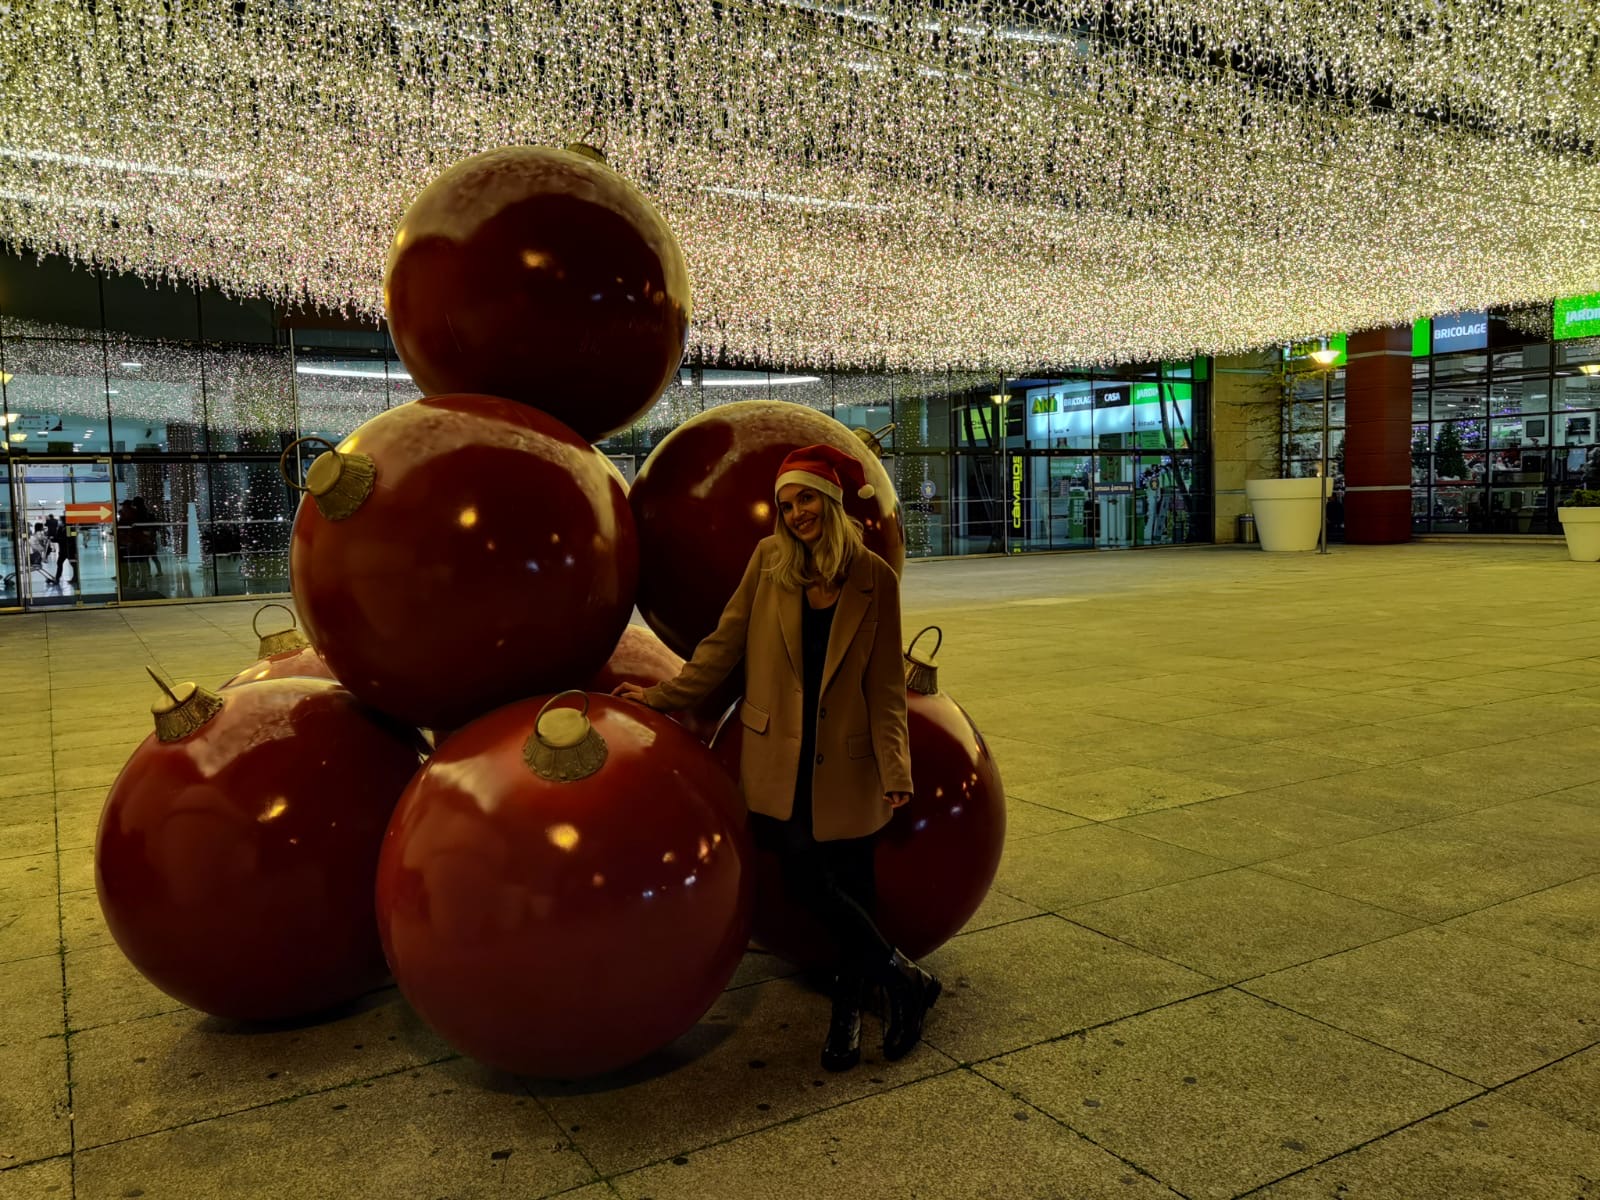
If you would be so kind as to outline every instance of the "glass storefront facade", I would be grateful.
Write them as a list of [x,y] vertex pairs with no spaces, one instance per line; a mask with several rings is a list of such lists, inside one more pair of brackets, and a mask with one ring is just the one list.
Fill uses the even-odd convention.
[[[369,418],[419,395],[382,330],[332,318],[275,312],[271,306],[13,255],[0,248],[0,391],[5,435],[0,492],[0,609],[281,594],[288,590],[287,547],[298,496],[279,475],[278,456],[299,436],[316,435],[336,442]],[[1022,379],[974,372],[892,373],[769,371],[686,366],[658,404],[634,427],[600,444],[630,479],[656,443],[696,411],[739,400],[784,400],[810,405],[852,427],[878,432],[903,505],[911,556],[1129,547],[1210,539],[1206,360],[1130,370]]]
[[[1447,314],[1417,324],[1413,332],[1411,415],[1412,528],[1415,533],[1560,534],[1556,511],[1578,488],[1600,488],[1600,314],[1600,296],[1497,311]],[[1320,463],[1324,376],[1328,381],[1330,466],[1338,488],[1343,476],[1344,423],[1344,369],[1316,372],[1302,362],[1291,362],[1286,388],[1283,453],[1288,475],[1316,475]]]

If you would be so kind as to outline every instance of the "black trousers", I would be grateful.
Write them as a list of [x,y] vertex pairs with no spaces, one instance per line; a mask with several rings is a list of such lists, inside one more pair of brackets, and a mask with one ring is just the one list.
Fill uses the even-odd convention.
[[842,975],[864,979],[877,978],[887,966],[894,952],[871,917],[876,901],[875,868],[876,836],[819,842],[812,835],[809,807],[786,821],[751,813],[752,834],[759,846],[773,850],[779,857],[785,891],[791,900],[817,918],[839,946],[842,958],[837,967]]

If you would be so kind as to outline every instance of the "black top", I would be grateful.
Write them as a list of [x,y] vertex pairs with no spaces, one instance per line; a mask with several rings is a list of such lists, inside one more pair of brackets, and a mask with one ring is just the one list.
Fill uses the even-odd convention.
[[832,622],[836,604],[823,608],[813,608],[804,590],[801,597],[802,615],[801,628],[802,682],[802,734],[791,824],[795,831],[809,837],[812,832],[812,787],[817,741],[817,724],[825,663]]

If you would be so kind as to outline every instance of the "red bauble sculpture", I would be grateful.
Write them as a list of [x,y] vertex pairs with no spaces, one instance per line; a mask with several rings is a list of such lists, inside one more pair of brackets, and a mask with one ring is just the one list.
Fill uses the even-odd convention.
[[588,695],[585,715],[540,699],[513,704],[473,722],[443,743],[401,799],[385,842],[376,887],[379,927],[394,976],[411,1005],[450,1043],[478,1060],[515,1073],[568,1079],[600,1074],[641,1058],[687,1031],[719,996],[744,952],[750,916],[750,854],[736,790],[704,747],[664,715],[624,700]]
[[156,710],[157,730],[137,748],[109,791],[94,851],[97,892],[111,935],[134,966],[160,990],[192,1008],[221,1017],[248,1020],[288,1020],[324,1010],[382,984],[387,974],[374,918],[373,885],[384,832],[397,799],[420,765],[419,748],[411,732],[390,727],[335,682],[289,677],[230,687],[219,695],[185,684]]
[[881,463],[850,430],[832,418],[805,406],[786,402],[746,401],[720,406],[697,415],[674,430],[650,453],[629,494],[643,549],[638,607],[651,627],[675,652],[687,656],[715,627],[758,542],[775,530],[773,484],[785,455],[802,446],[824,442],[860,458],[876,495],[866,501],[848,494],[844,502],[847,513],[863,521],[866,543],[898,573],[904,562],[904,532],[894,487]]
[[411,725],[451,730],[506,702],[589,678],[606,660],[631,615],[637,575],[637,542],[624,488],[601,454],[547,413],[490,396],[442,396],[413,401],[376,416],[311,466],[293,532],[290,563],[293,594],[310,639],[335,675],[361,699]]
[[690,287],[686,265],[674,234],[646,198],[591,153],[542,147],[508,147],[462,160],[434,181],[410,204],[391,246],[384,283],[385,308],[398,354],[425,395],[476,391],[507,397],[550,412],[592,442],[627,427],[652,405],[679,368],[690,318]]
[[[886,939],[910,956],[918,959],[946,942],[964,927],[984,900],[996,874],[1003,849],[1006,823],[1005,795],[999,771],[984,739],[965,711],[937,686],[935,659],[917,656],[914,639],[908,667],[908,727],[915,799],[897,811],[878,836],[875,857],[877,888],[876,918]],[[783,887],[777,855],[758,851],[754,934],[761,943],[791,961],[808,966],[830,965],[836,955],[835,946],[817,921],[791,901]],[[741,728],[732,709],[711,743],[714,755],[736,781]]]
[[[259,639],[258,662],[237,673],[221,686],[226,687],[273,678],[304,677],[335,679],[333,673],[307,639],[293,624],[293,613],[287,606],[275,603],[262,606],[251,624]],[[279,609],[291,615],[291,628],[263,635],[257,627],[260,617],[270,609]]]
[[[685,662],[646,627],[630,624],[625,629],[610,659],[585,687],[587,691],[609,695],[621,682],[630,682],[649,687],[675,677]],[[701,705],[664,714],[685,728],[704,744],[709,744],[726,704],[714,698]]]

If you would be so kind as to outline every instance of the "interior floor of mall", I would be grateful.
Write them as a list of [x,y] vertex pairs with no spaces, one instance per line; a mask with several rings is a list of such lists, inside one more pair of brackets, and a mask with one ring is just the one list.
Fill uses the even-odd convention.
[[1236,547],[913,563],[905,569],[906,636],[935,621],[944,629],[940,682],[985,731],[1007,784],[1009,841],[993,892],[967,930],[926,960],[946,984],[919,1048],[899,1063],[881,1062],[871,1021],[858,1069],[830,1076],[817,1065],[828,1002],[769,956],[752,951],[717,1006],[681,1041],[624,1074],[576,1085],[502,1076],[454,1054],[387,988],[321,1022],[259,1030],[181,1009],[135,973],[109,938],[93,891],[92,844],[107,786],[151,724],[147,667],[215,686],[256,657],[248,601],[62,612],[0,618],[0,1197],[623,1197],[632,1200],[951,1198],[1588,1198],[1600,1193],[1600,572],[1552,545],[1336,547],[1326,558]]

